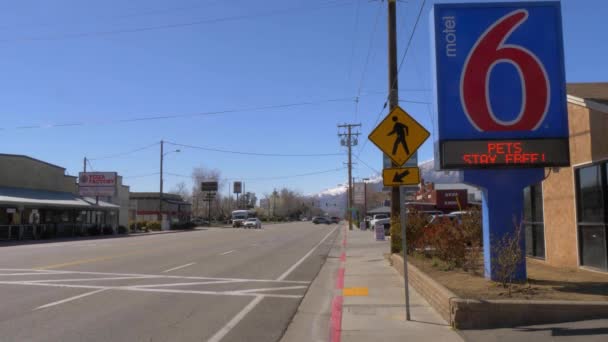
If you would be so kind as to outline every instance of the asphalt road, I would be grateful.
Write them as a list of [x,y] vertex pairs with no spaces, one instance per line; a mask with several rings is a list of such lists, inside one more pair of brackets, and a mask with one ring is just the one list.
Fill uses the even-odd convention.
[[95,240],[85,240],[4,247],[0,248],[0,341],[275,341],[279,340],[297,309],[302,298],[321,267],[338,233],[336,225],[314,225],[308,222],[269,225],[260,230],[222,228],[148,236]]

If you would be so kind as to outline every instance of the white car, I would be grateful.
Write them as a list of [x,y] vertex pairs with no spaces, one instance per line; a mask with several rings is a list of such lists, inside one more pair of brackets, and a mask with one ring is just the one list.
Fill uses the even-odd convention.
[[370,226],[373,230],[375,226],[375,225],[378,220],[385,219],[390,219],[389,215],[387,214],[375,214],[370,222]]
[[249,218],[243,223],[244,228],[248,228],[261,229],[262,227],[261,221],[257,218]]

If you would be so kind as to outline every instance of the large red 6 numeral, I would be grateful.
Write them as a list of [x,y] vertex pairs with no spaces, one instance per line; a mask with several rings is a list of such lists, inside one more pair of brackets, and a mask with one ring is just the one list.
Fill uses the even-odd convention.
[[[502,131],[535,130],[542,122],[548,110],[550,92],[547,74],[541,62],[532,52],[520,46],[504,44],[504,42],[516,28],[520,26],[528,18],[528,12],[524,10],[518,10],[508,14],[499,20],[482,35],[473,48],[466,61],[461,79],[461,98],[465,112],[473,125],[480,131]],[[510,63],[517,69],[521,81],[522,97],[521,110],[515,119],[508,121],[504,121],[497,118],[492,109],[489,97],[490,75],[494,66],[502,62]]]

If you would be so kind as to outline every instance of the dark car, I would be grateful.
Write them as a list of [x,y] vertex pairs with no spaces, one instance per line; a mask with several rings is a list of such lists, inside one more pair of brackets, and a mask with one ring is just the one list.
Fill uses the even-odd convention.
[[331,221],[328,219],[324,217],[316,217],[311,221],[315,224],[331,224]]
[[340,222],[340,218],[338,217],[334,217],[336,216],[330,218],[331,222],[332,223],[336,223],[336,224]]

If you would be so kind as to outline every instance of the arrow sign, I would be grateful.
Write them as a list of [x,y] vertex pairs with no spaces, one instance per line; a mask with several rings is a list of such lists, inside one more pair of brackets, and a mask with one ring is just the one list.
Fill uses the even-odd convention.
[[403,183],[403,178],[410,174],[410,171],[408,170],[406,170],[401,173],[397,172],[397,174],[396,172],[393,178],[393,182],[399,183]]
[[383,170],[383,182],[384,186],[393,186],[414,185],[418,185],[420,182],[420,173],[418,167],[408,167],[406,168],[388,168]]

